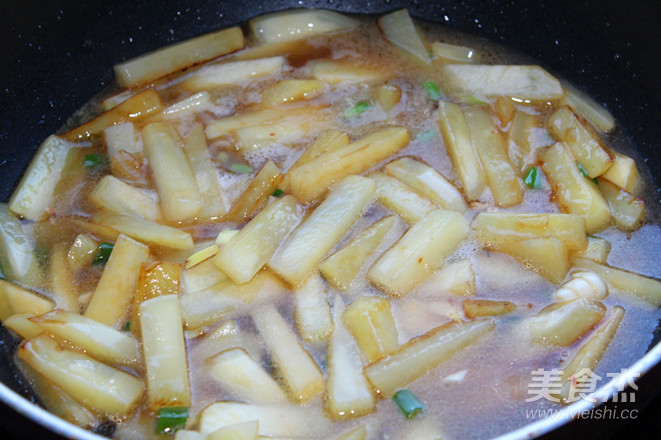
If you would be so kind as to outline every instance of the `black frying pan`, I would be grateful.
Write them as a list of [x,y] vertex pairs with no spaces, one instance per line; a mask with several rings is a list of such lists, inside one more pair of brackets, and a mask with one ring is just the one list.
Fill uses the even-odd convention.
[[[594,97],[611,111],[640,152],[637,159],[644,159],[652,176],[661,176],[661,155],[657,148],[661,141],[661,67],[658,48],[661,41],[661,1],[516,1],[478,0],[394,1],[301,0],[177,1],[145,2],[118,0],[108,2],[52,1],[29,0],[0,2],[0,191],[0,200],[6,201],[39,143],[58,129],[75,110],[113,80],[111,68],[113,64],[170,43],[241,22],[260,13],[296,7],[319,7],[353,13],[381,13],[406,6],[415,18],[443,23],[456,29],[503,43],[538,59],[554,73],[558,73]],[[552,435],[557,438],[580,434],[586,438],[605,438],[623,434],[639,437],[657,421],[652,408],[639,416],[638,422],[623,428],[621,422],[573,423]],[[53,437],[38,430],[38,425],[17,415],[6,407],[0,407],[0,438]],[[28,390],[15,373],[8,358],[14,347],[4,331],[0,328],[0,381],[30,399]],[[661,369],[657,367],[642,380],[637,402],[644,404],[651,399],[657,411],[660,406],[658,394],[661,389]],[[659,193],[646,196],[652,214],[658,213]]]

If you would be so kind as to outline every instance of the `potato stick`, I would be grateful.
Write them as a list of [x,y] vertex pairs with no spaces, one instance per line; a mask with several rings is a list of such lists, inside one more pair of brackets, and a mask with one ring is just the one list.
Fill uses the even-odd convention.
[[132,301],[139,273],[140,264],[144,263],[149,257],[149,248],[143,244],[136,241],[124,235],[120,235],[116,242],[84,315],[86,317],[115,328],[119,328],[123,324],[126,317],[128,308]]
[[597,274],[612,287],[625,293],[631,294],[649,302],[656,307],[661,306],[661,281],[655,279],[621,269],[616,268],[603,264],[599,264],[593,261],[582,258],[572,257],[571,262],[572,266],[576,268],[586,269]]
[[572,154],[576,160],[585,170],[589,178],[594,178],[604,173],[611,165],[613,160],[609,153],[605,150],[603,143],[597,135],[593,134],[585,124],[567,107],[562,107],[548,117],[547,123],[549,131],[556,139],[561,141],[568,145]]
[[606,263],[612,246],[608,241],[600,237],[588,236],[588,247],[583,251],[574,251],[571,256],[591,260],[597,263],[604,264]]
[[372,201],[375,191],[375,185],[372,180],[358,176],[349,176],[340,181],[331,191],[327,197],[298,228],[294,230],[279,248],[269,262],[269,267],[293,285],[297,286],[306,281],[315,269],[318,263],[341,239]]
[[246,81],[253,80],[272,74],[279,72],[286,64],[285,58],[280,56],[242,61],[234,61],[210,65],[202,68],[195,72],[183,82],[183,86],[188,89],[194,91],[206,90],[224,86],[241,84]]
[[368,176],[376,183],[376,192],[378,202],[396,213],[410,224],[416,223],[429,212],[437,208],[433,203],[413,190],[408,186],[398,180],[383,173],[377,172]]
[[432,50],[435,57],[442,58],[445,60],[456,62],[470,63],[476,61],[476,51],[471,48],[467,47],[440,42],[436,41],[431,44]]
[[144,152],[141,138],[139,134],[136,130],[133,122],[125,122],[118,124],[109,126],[103,130],[107,153],[111,158],[118,155],[122,150],[130,154],[136,154]]
[[218,245],[214,244],[203,248],[190,255],[184,262],[184,269],[189,269],[213,257],[219,252],[220,248]]
[[400,102],[402,96],[402,92],[400,87],[396,85],[386,83],[378,88],[376,92],[376,98],[379,103],[384,110],[388,113]]
[[105,128],[115,125],[126,122],[139,120],[145,117],[156,113],[162,110],[163,105],[160,97],[156,91],[152,89],[147,89],[129,98],[120,104],[105,112],[88,122],[70,131],[63,134],[64,139],[71,141],[86,140],[101,133]]
[[433,329],[424,335],[411,340],[389,356],[365,368],[365,374],[375,387],[386,397],[390,397],[398,390],[406,386],[453,356],[494,329],[495,327],[493,320],[487,319],[461,323],[451,323]]
[[38,285],[37,281],[40,279],[41,271],[35,258],[34,251],[34,245],[27,235],[18,219],[9,211],[7,205],[0,203],[0,264],[4,278],[32,285]]
[[[82,230],[86,233],[92,236],[95,240],[112,242],[116,241],[117,237],[119,236],[120,232],[112,227],[90,221],[85,218],[71,217],[67,218],[78,230]],[[100,217],[95,220],[102,220]]]
[[625,190],[619,187],[607,180],[599,178],[599,190],[606,200],[610,208],[613,221],[618,228],[624,231],[633,231],[640,228],[645,218],[645,201],[632,195]]
[[572,110],[586,119],[601,131],[607,133],[611,131],[615,128],[615,121],[612,115],[604,107],[582,92],[570,84],[563,81],[562,84],[566,101],[572,109]]
[[372,82],[382,80],[388,76],[387,72],[380,71],[365,65],[358,65],[355,61],[349,62],[340,60],[314,59],[307,62],[306,67],[308,67],[313,78],[331,84],[335,84],[343,82]]
[[517,308],[516,304],[509,301],[498,301],[479,299],[467,299],[462,302],[462,307],[465,314],[468,319],[473,319],[488,316],[496,316],[510,313]]
[[525,101],[553,101],[563,98],[563,90],[559,81],[539,66],[513,65],[491,65],[449,64],[444,66],[443,71],[453,88],[461,92],[467,92],[477,96],[491,97],[496,96],[506,96]]
[[442,266],[445,260],[457,247],[467,235],[470,229],[468,225],[461,215],[453,211],[445,211],[437,209],[429,212],[418,222],[389,250],[376,262],[368,272],[367,277],[369,281],[386,292],[394,296],[402,296],[407,294],[418,284],[430,276],[432,272]]
[[76,400],[91,409],[110,416],[125,416],[138,403],[144,392],[144,387],[141,380],[129,374],[106,365],[91,358],[84,354],[63,349],[45,333],[23,343],[18,351],[18,356],[37,372],[42,375]]
[[418,33],[415,25],[409,14],[407,9],[403,9],[381,16],[377,22],[379,27],[388,41],[412,55],[427,64],[431,62],[429,51]]
[[332,254],[319,265],[320,272],[329,283],[341,290],[347,290],[352,282],[358,274],[370,255],[372,255],[382,242],[388,232],[392,229],[396,219],[394,216],[388,216],[376,222],[364,230],[347,244],[343,247]]
[[283,178],[279,169],[270,159],[262,168],[253,179],[246,190],[233,203],[230,210],[223,220],[241,222],[248,220],[255,215],[265,201],[278,187]]
[[366,440],[367,436],[367,430],[366,425],[361,425],[342,434],[339,436],[334,438],[334,440]]
[[213,164],[211,158],[202,126],[198,125],[184,140],[183,147],[188,158],[199,189],[202,200],[202,209],[198,216],[202,219],[215,219],[224,215],[227,211],[224,201],[218,177],[218,173]]
[[341,31],[358,25],[358,21],[339,13],[327,10],[298,9],[272,13],[254,18],[249,21],[249,25],[256,40],[260,43],[284,42],[307,38],[324,33]]
[[211,96],[207,91],[202,91],[176,102],[163,110],[161,114],[166,118],[171,118],[175,119],[184,117],[196,112],[202,112],[212,107]]
[[147,83],[190,66],[236,51],[244,47],[243,33],[239,27],[233,27],[216,32],[210,33],[168,46],[121,63],[114,66],[115,75],[120,86],[131,88]]
[[210,259],[190,268],[185,268],[182,275],[181,282],[181,288],[184,293],[191,293],[199,291],[209,287],[220,282],[229,280],[228,276],[217,268],[211,259]]
[[34,316],[34,315],[23,313],[15,313],[3,320],[2,323],[7,329],[14,331],[21,339],[29,339],[34,337],[43,332],[43,329],[28,319]]
[[534,163],[534,152],[531,137],[533,130],[543,127],[539,116],[530,114],[522,111],[516,111],[509,131],[507,143],[508,147],[507,149],[509,158],[515,169],[523,176],[526,172],[529,166]]
[[327,299],[327,293],[322,279],[319,275],[315,274],[301,287],[294,291],[294,304],[295,302],[294,316],[297,330],[300,336],[307,342],[315,342],[326,339],[333,331],[334,327],[329,305]]
[[105,363],[130,366],[137,366],[141,358],[138,341],[130,335],[78,314],[59,309],[30,318],[31,322],[50,334],[59,337],[83,351],[87,354]]
[[91,264],[95,257],[98,246],[99,243],[89,235],[85,234],[78,234],[74,240],[67,254],[67,260],[69,264],[69,268],[75,272]]
[[499,244],[490,245],[494,250],[505,253],[515,258],[520,261],[527,267],[533,270],[550,281],[557,284],[564,280],[569,269],[569,251],[566,245],[561,241],[555,238],[551,237],[549,238],[535,238],[522,240]]
[[255,309],[251,314],[253,321],[269,350],[272,361],[289,393],[290,397],[295,401],[303,403],[313,398],[324,390],[324,378],[319,368],[308,352],[304,349],[288,324],[272,304],[261,308]]
[[425,281],[420,284],[415,288],[414,292],[425,297],[436,297],[441,293],[448,292],[455,295],[472,295],[476,293],[475,277],[475,273],[471,262],[466,259],[462,259],[449,264],[436,271]]
[[327,130],[320,135],[306,150],[298,159],[289,171],[297,167],[299,167],[324,154],[333,152],[349,144],[350,142],[348,135],[344,132],[337,130]]
[[439,101],[439,106],[437,122],[442,135],[447,152],[459,176],[463,192],[468,200],[478,200],[486,183],[483,168],[471,138],[471,134],[463,114],[458,105],[445,101]]
[[576,165],[574,159],[567,146],[561,143],[557,143],[545,149],[541,155],[542,167],[553,190],[556,202],[562,211],[583,216],[586,221],[586,233],[594,233],[607,226],[610,220],[610,210],[606,202],[595,184],[583,176]]
[[140,324],[146,371],[149,404],[153,410],[169,406],[189,406],[191,399],[187,355],[182,326],[182,320],[178,295],[164,295],[146,300],[140,304]]
[[141,264],[130,314],[127,324],[132,333],[138,337],[140,334],[140,304],[149,299],[159,296],[171,294],[178,295],[180,290],[180,282],[182,274],[182,269],[181,264],[172,262],[162,261],[155,262],[146,262]]
[[292,117],[272,123],[236,129],[233,133],[233,137],[236,142],[235,145],[239,151],[246,152],[261,148],[275,143],[286,144],[292,144],[300,142],[305,136],[305,130],[308,126],[308,120],[311,115]]
[[258,436],[259,428],[259,420],[253,420],[222,427],[208,435],[203,439],[208,440],[257,440],[262,438]]
[[637,195],[642,187],[642,181],[635,162],[632,158],[609,149],[609,153],[614,159],[611,167],[600,176],[630,193],[633,195]]
[[324,154],[289,172],[288,177],[290,192],[304,203],[311,202],[323,196],[331,185],[349,175],[362,173],[406,146],[409,141],[408,130],[402,127],[389,127],[377,131],[337,150]]
[[507,155],[505,143],[497,128],[486,111],[477,107],[471,107],[464,110],[464,116],[471,132],[471,135],[485,172],[487,181],[495,200],[496,205],[506,207],[519,204],[523,199],[523,184],[518,172],[512,166]]
[[132,215],[137,216],[150,221],[158,221],[162,220],[162,216],[158,201],[147,193],[124,182],[111,175],[106,175],[99,182],[89,195],[89,200],[99,209],[119,214]]
[[[521,112],[517,112],[517,108],[514,104],[514,100],[508,97],[499,96],[501,97],[496,98],[492,105],[493,111],[498,119],[500,123],[501,127],[506,129],[514,119],[516,114],[528,115],[527,113]],[[512,128],[510,125],[510,133]],[[512,160],[511,156],[509,160]]]
[[173,222],[192,220],[200,213],[203,203],[194,172],[183,150],[178,144],[178,136],[172,127],[164,123],[153,123],[146,126],[142,132],[145,151],[152,173],[155,186],[159,195],[161,207],[165,220]]
[[212,378],[221,385],[224,390],[232,394],[235,398],[258,404],[284,404],[288,402],[287,395],[276,381],[256,362],[250,356],[243,348],[234,348],[218,353],[206,361],[209,372]]
[[488,212],[480,212],[476,219],[476,231],[478,240],[482,245],[493,244],[502,244],[526,239],[539,238],[556,238],[561,241],[570,249],[576,251],[586,250],[588,243],[588,239],[585,233],[585,223],[583,218],[574,214],[551,214]]
[[37,315],[48,312],[55,307],[55,303],[51,300],[8,281],[0,279],[0,321],[3,321],[13,314],[22,314]]
[[281,81],[272,86],[264,92],[263,102],[276,107],[280,105],[300,101],[313,99],[322,94],[326,86],[322,81],[316,80],[300,80],[294,79]]
[[540,311],[538,315],[528,318],[523,323],[531,341],[538,344],[547,345],[570,346],[584,335],[602,319],[606,311],[606,307],[601,302],[590,299],[579,298],[575,300],[551,304]]
[[341,297],[336,295],[333,307],[333,314],[334,330],[329,343],[328,356],[326,411],[331,418],[338,419],[344,419],[363,416],[375,410],[375,399],[370,385],[363,372],[363,365],[358,348],[353,338],[342,322],[342,317],[345,310]]
[[75,281],[74,274],[70,271],[67,259],[67,251],[65,243],[59,241],[51,248],[50,255],[50,284],[51,290],[58,308],[77,313],[80,312],[77,287]]
[[[205,129],[205,133],[208,139],[214,139],[218,137],[230,134],[238,129],[267,124],[272,123],[291,114],[288,110],[281,110],[267,109],[242,113],[218,119],[207,124]],[[298,114],[299,110],[292,110],[294,114]]]
[[432,201],[440,206],[444,209],[451,210],[463,213],[468,210],[468,206],[460,192],[444,177],[431,167],[417,160],[406,157],[392,162],[385,167],[386,172],[393,177],[406,184]]
[[281,243],[298,224],[303,216],[304,211],[297,203],[294,197],[287,195],[275,201],[267,206],[235,235],[229,242],[222,246],[219,252],[213,259],[215,265],[235,282],[241,284],[249,281],[267,263]]
[[140,241],[150,244],[172,249],[192,249],[194,245],[191,234],[176,228],[142,219],[130,216],[114,214],[99,214],[94,217],[95,224],[90,224],[92,233],[101,232],[103,237],[104,232],[95,230],[94,228],[100,226],[105,228],[110,231],[114,230]]
[[331,422],[327,419],[316,409],[308,406],[277,406],[257,405],[245,403],[220,401],[210,405],[202,411],[199,421],[199,428],[201,433],[206,434],[212,433],[222,427],[249,421],[258,420],[260,436],[280,438],[322,438],[327,435],[331,427]]
[[61,176],[71,144],[62,138],[52,135],[47,138],[40,146],[38,150],[13,193],[8,204],[8,208],[11,213],[28,220],[37,220],[52,203],[53,191]]
[[367,363],[371,364],[394,352],[399,347],[398,340],[398,334],[391,308],[390,301],[383,298],[371,296],[362,296],[354,301],[343,313],[343,322],[354,337]]
[[[622,307],[616,306],[606,320],[589,338],[581,347],[571,360],[562,368],[564,372],[559,380],[561,387],[560,392],[551,394],[562,399],[563,403],[572,403],[567,401],[572,380],[581,382],[581,377],[574,377],[578,373],[587,369],[594,371],[617,332],[624,315],[625,311]],[[574,382],[574,386],[580,386]],[[553,391],[558,390],[554,386]]]

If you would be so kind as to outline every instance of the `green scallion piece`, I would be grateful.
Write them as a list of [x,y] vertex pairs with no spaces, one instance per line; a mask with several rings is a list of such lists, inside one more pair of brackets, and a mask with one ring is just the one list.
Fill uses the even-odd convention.
[[131,330],[131,323],[132,322],[128,321],[122,326],[121,330],[127,332]]
[[281,197],[284,193],[284,191],[283,190],[278,188],[272,194],[272,196],[277,197]]
[[441,100],[443,96],[436,83],[432,81],[425,81],[427,82],[423,83],[423,87],[427,92],[428,95],[432,100],[437,101]]
[[102,166],[107,166],[108,162],[107,156],[101,153],[95,153],[93,154],[85,154],[83,162],[85,167],[90,169],[95,168]]
[[345,113],[345,118],[350,118],[355,117],[363,113],[368,110],[371,106],[370,102],[366,101],[360,101],[357,103],[350,109]]
[[530,167],[528,171],[525,176],[524,181],[527,186],[532,189],[541,189],[542,187],[540,174],[537,167]]
[[165,407],[159,409],[157,417],[155,433],[160,434],[171,434],[180,429],[186,426],[188,415],[188,407]]
[[426,142],[431,141],[436,139],[437,135],[436,136],[436,131],[431,129],[429,130],[423,131],[417,134],[416,138],[415,139],[419,141]]
[[99,245],[97,254],[93,260],[92,264],[97,265],[105,265],[109,258],[114,247],[115,244],[104,242]]
[[249,174],[253,173],[254,170],[252,166],[245,164],[237,163],[233,163],[230,167],[230,171],[237,174]]
[[397,405],[403,413],[407,419],[412,419],[421,412],[426,409],[426,406],[411,392],[407,389],[403,389],[398,391],[394,394],[393,399]]

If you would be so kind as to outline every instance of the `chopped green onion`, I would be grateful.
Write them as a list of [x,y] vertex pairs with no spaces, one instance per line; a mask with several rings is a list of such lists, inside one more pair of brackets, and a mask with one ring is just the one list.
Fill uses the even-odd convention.
[[185,427],[188,416],[188,407],[165,407],[159,409],[157,418],[156,429],[157,434],[161,433],[170,434],[180,429]]
[[233,163],[230,167],[231,171],[237,174],[249,174],[253,173],[254,170],[252,166],[245,164],[237,163]]
[[423,85],[424,88],[431,99],[435,101],[439,101],[443,96],[436,83],[432,81],[426,81]]
[[417,140],[425,142],[431,141],[435,139],[436,139],[436,131],[431,129],[429,130],[423,131],[417,134],[416,139]]
[[281,197],[284,193],[284,191],[283,190],[278,188],[272,194],[272,196],[277,197]]
[[355,104],[355,106],[350,109],[345,113],[345,117],[350,118],[355,117],[363,113],[368,110],[371,106],[371,104],[367,101],[359,101],[359,102]]
[[580,172],[584,177],[589,179],[590,180],[594,183],[598,185],[598,182],[596,178],[590,179],[587,172],[583,166],[578,162],[576,162],[578,168]]
[[97,254],[94,259],[92,263],[95,265],[105,265],[109,258],[114,247],[115,244],[104,242],[99,245]]
[[426,406],[411,392],[407,389],[403,389],[398,391],[394,394],[393,399],[402,412],[403,412],[407,419],[411,419],[421,412],[426,409]]
[[85,168],[96,168],[100,166],[104,166],[108,164],[108,160],[105,154],[98,153],[88,154],[84,155],[84,159],[83,161]]
[[541,189],[542,187],[540,174],[537,167],[530,167],[528,171],[525,176],[524,181],[527,186],[532,189]]
[[121,330],[126,332],[130,331],[131,327],[131,323],[132,322],[128,321],[122,326]]

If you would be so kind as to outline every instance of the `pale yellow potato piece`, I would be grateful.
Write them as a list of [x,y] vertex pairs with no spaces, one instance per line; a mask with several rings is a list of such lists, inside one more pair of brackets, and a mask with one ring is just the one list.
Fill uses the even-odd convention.
[[35,257],[33,240],[30,239],[20,222],[8,209],[7,205],[0,203],[0,265],[2,273],[5,278],[31,286],[39,286],[42,279],[42,270]]
[[83,234],[81,233],[75,238],[67,254],[67,257],[71,270],[76,271],[92,263],[96,255],[98,245],[97,241],[87,234]]
[[559,81],[539,66],[531,65],[489,65],[467,64],[449,64],[443,67],[443,71],[453,88],[460,92],[466,92],[479,97],[507,96],[524,101],[554,101],[564,97],[563,90]]
[[259,422],[258,420],[254,420],[223,427],[213,432],[206,435],[205,440],[258,440]]
[[345,419],[363,416],[374,411],[376,404],[372,389],[363,372],[363,365],[358,348],[350,333],[344,326],[342,320],[344,305],[340,296],[336,295],[333,307],[333,320],[335,327],[329,345],[328,354],[326,412],[332,419]]
[[233,203],[230,210],[227,214],[224,219],[228,221],[242,222],[250,218],[257,212],[268,197],[277,189],[283,178],[279,169],[270,159],[262,168],[253,179],[246,190]]
[[324,154],[332,152],[350,143],[349,136],[344,132],[337,130],[327,130],[320,135],[306,150],[297,160],[294,165],[290,169],[290,171],[296,167],[299,167]]
[[161,114],[166,118],[171,118],[175,119],[188,116],[196,112],[200,112],[205,110],[212,106],[211,95],[205,91],[197,93],[178,101],[163,110]]
[[398,334],[390,303],[388,299],[372,296],[362,296],[354,301],[344,312],[342,316],[344,323],[355,339],[368,365],[375,362],[392,353],[399,347],[398,340]]
[[183,148],[190,162],[193,173],[195,177],[202,201],[202,208],[198,216],[203,219],[215,219],[219,218],[225,214],[227,210],[225,206],[221,188],[218,178],[218,173],[212,162],[211,155],[208,150],[204,130],[200,124],[183,140]]
[[77,285],[75,281],[74,274],[70,271],[67,259],[67,250],[64,242],[56,242],[50,250],[50,264],[49,271],[50,289],[56,303],[57,308],[79,313],[80,309]]
[[362,267],[370,255],[376,250],[383,240],[386,235],[392,228],[395,222],[395,216],[388,216],[376,222],[361,233],[340,249],[335,252],[319,264],[320,271],[326,280],[335,287],[341,290],[347,290],[360,271]]
[[463,259],[448,264],[435,272],[425,281],[421,283],[413,291],[426,297],[435,297],[442,293],[448,292],[453,294],[462,296],[475,294],[476,290],[475,279],[475,274],[472,263],[468,259]]
[[414,23],[406,9],[403,9],[381,16],[377,21],[379,27],[388,41],[412,55],[427,64],[431,62],[429,52],[418,32]]
[[340,181],[332,190],[328,196],[304,221],[300,226],[293,231],[272,257],[268,264],[271,269],[293,285],[298,286],[309,278],[319,262],[341,239],[372,201],[375,191],[375,185],[373,181],[367,178],[358,176],[349,176]]
[[277,369],[282,382],[288,390],[290,396],[294,401],[303,403],[313,398],[322,392],[325,388],[324,377],[314,360],[299,342],[295,334],[288,324],[273,305],[269,304],[253,310],[251,314],[254,323],[268,348],[273,364]]
[[89,304],[83,316],[115,328],[119,328],[127,315],[129,306],[132,302],[141,264],[147,261],[149,257],[149,247],[126,236],[119,235]]
[[527,239],[540,238],[556,238],[561,241],[570,249],[576,251],[581,251],[586,249],[588,245],[588,240],[585,230],[585,222],[583,218],[575,214],[537,213],[480,212],[476,218],[476,230],[478,241],[484,245],[498,245]]
[[569,269],[569,251],[566,245],[561,241],[555,238],[552,237],[548,238],[535,238],[490,245],[493,249],[507,254],[515,258],[520,261],[525,265],[550,281],[557,284],[563,281]]
[[150,407],[154,410],[169,406],[190,406],[191,396],[186,347],[183,332],[180,305],[177,295],[163,295],[146,300],[140,304],[140,324],[148,390],[148,399]]
[[[517,113],[522,114],[526,114],[522,112],[517,112],[517,109],[512,98],[500,96],[496,98],[492,105],[493,111],[498,119],[502,127],[505,128],[512,122],[515,117]],[[510,133],[512,128],[510,125]],[[514,161],[511,162],[516,165]]]
[[220,248],[218,245],[213,244],[202,249],[192,254],[188,257],[184,263],[184,269],[188,269],[192,268],[216,255],[219,252]]
[[588,247],[583,251],[575,251],[572,253],[572,257],[582,258],[591,260],[601,264],[606,263],[612,247],[611,243],[601,237],[588,236]]
[[[541,128],[543,124],[539,116],[530,114],[522,111],[515,111],[511,125],[509,130],[507,143],[508,147],[508,155],[512,164],[519,173],[523,176],[531,165],[535,162],[532,138],[533,130]],[[507,102],[512,102],[509,98]]]
[[287,236],[299,223],[304,213],[294,197],[287,195],[275,201],[267,206],[235,235],[228,243],[224,244],[218,253],[213,259],[215,265],[235,282],[241,284],[249,281],[267,263],[281,243]]
[[358,64],[354,61],[316,59],[307,62],[306,66],[310,71],[313,78],[331,84],[335,84],[343,82],[372,82],[382,80],[388,76],[387,72],[379,71],[365,65]]
[[138,341],[128,333],[119,331],[113,328],[83,316],[60,309],[56,309],[50,312],[30,318],[31,322],[39,326],[42,330],[65,340],[89,355],[103,362],[136,367],[141,359],[141,355]]
[[114,66],[115,76],[120,86],[130,88],[146,83],[193,65],[236,51],[244,47],[243,33],[239,27],[230,28],[196,37],[176,44],[171,45],[121,63]]
[[162,216],[158,201],[144,191],[134,187],[111,175],[107,175],[102,178],[89,195],[89,199],[98,209],[120,214],[137,216],[152,221],[160,221]]
[[6,328],[15,332],[20,338],[27,339],[33,338],[44,331],[42,328],[32,322],[29,318],[33,317],[34,315],[23,313],[18,313],[10,316],[3,320],[2,323]]
[[[109,228],[122,234],[147,243],[172,249],[192,249],[194,245],[191,234],[182,230],[169,226],[131,216],[114,214],[99,214],[94,217],[94,222],[91,226],[99,226]],[[108,238],[112,241],[112,236],[108,237],[105,234],[104,238]]]
[[316,342],[328,338],[333,331],[334,326],[329,305],[327,299],[327,293],[322,278],[316,273],[301,287],[294,291],[294,304],[295,302],[294,317],[297,330],[300,336],[307,342]]
[[177,133],[170,125],[163,123],[152,123],[143,128],[142,133],[145,151],[149,164],[156,189],[159,195],[160,203],[165,220],[173,222],[187,221],[192,220],[200,213],[203,203],[196,177],[188,159],[179,144],[180,140]]
[[541,155],[542,167],[553,190],[556,202],[562,211],[579,215],[586,219],[586,233],[594,233],[604,228],[609,224],[611,216],[609,206],[599,191],[598,186],[581,174],[568,147],[562,143],[557,143],[545,149]]
[[624,231],[633,231],[640,228],[645,218],[645,200],[634,196],[616,185],[605,179],[599,178],[599,190],[610,206],[611,214],[613,221],[618,228]]
[[467,299],[462,302],[462,306],[464,313],[468,319],[473,319],[488,316],[496,316],[510,313],[517,309],[517,305],[509,301],[497,301],[481,299]]
[[66,393],[89,408],[109,416],[123,416],[129,413],[138,403],[144,392],[144,386],[141,380],[123,371],[113,368],[91,358],[84,354],[63,349],[52,339],[44,333],[29,340],[21,345],[18,351],[18,356],[32,368]]
[[446,60],[457,62],[470,63],[476,61],[476,51],[472,48],[435,41],[431,45],[434,56]]
[[103,130],[104,138],[106,145],[106,150],[110,158],[118,155],[122,150],[130,154],[142,154],[143,150],[143,146],[139,132],[137,131],[133,122],[126,122],[115,125],[111,125]]
[[288,402],[287,395],[273,377],[269,374],[242,348],[233,348],[219,353],[206,360],[208,370],[212,378],[222,386],[223,390],[230,392],[236,398],[257,404],[284,404]]
[[322,155],[302,165],[295,168],[288,173],[289,188],[292,194],[304,203],[311,202],[318,199],[324,195],[332,185],[348,175],[362,173],[406,146],[409,142],[409,134],[407,129],[402,127],[386,127],[334,151]]
[[459,106],[449,102],[441,100],[439,104],[437,122],[444,141],[445,148],[459,177],[465,197],[469,200],[478,200],[486,184],[484,173],[481,162],[472,140],[470,130]]
[[451,210],[463,213],[468,210],[468,206],[463,197],[456,187],[443,176],[431,167],[417,160],[406,157],[397,160],[388,164],[385,169],[388,174],[409,186],[435,203],[444,209]]
[[589,270],[597,274],[612,287],[626,293],[631,294],[649,302],[657,307],[661,306],[661,281],[655,279],[621,269],[615,268],[604,264],[600,264],[584,258],[572,257],[571,262],[573,267]]
[[580,348],[571,360],[563,366],[563,373],[559,380],[560,388],[553,386],[551,395],[561,399],[563,403],[572,403],[568,401],[571,383],[573,380],[575,389],[579,389],[586,377],[574,377],[578,373],[587,370],[594,371],[614,337],[618,330],[626,310],[619,306],[615,306],[612,311],[605,321],[589,338]]
[[601,302],[590,299],[581,298],[570,301],[551,304],[540,311],[538,315],[529,318],[523,323],[530,339],[533,343],[545,345],[567,346],[571,345],[583,336],[605,316],[606,308]]
[[322,81],[316,80],[301,80],[293,79],[278,82],[264,92],[263,101],[264,102],[273,106],[277,106],[289,103],[313,99],[319,96],[324,92],[326,85]]
[[611,131],[615,128],[615,121],[612,115],[603,106],[596,102],[591,98],[568,83],[562,82],[565,98],[572,110],[577,113],[590,122],[601,131],[607,133]]
[[193,293],[204,289],[221,282],[229,280],[228,276],[217,268],[211,259],[208,259],[192,267],[185,268],[182,274],[181,283],[182,292],[187,293]]
[[399,86],[392,84],[384,84],[377,89],[376,94],[376,98],[386,112],[389,112],[400,102],[402,94],[401,88]]
[[611,167],[600,176],[630,193],[636,195],[639,193],[642,187],[642,183],[640,175],[637,169],[635,161],[631,157],[609,150],[609,152],[614,159]]
[[445,211],[437,209],[429,212],[418,222],[389,250],[372,266],[368,272],[367,277],[370,282],[391,295],[398,296],[408,294],[415,286],[429,277],[433,272],[444,264],[444,260],[453,252],[468,234],[470,229],[463,216],[453,211]]
[[569,107],[562,107],[548,117],[547,123],[549,131],[556,139],[563,142],[568,145],[575,159],[585,170],[589,178],[594,178],[604,173],[611,166],[613,159],[604,147],[603,143],[597,135],[591,132],[589,128],[573,113]]
[[367,436],[367,429],[365,425],[360,425],[360,426],[342,434],[334,438],[334,440],[366,440]]
[[253,80],[279,72],[286,64],[285,58],[280,56],[266,58],[228,62],[210,65],[202,68],[195,72],[183,82],[183,86],[188,89],[194,91],[206,90],[224,86],[240,84],[246,81]]
[[405,387],[409,384],[447,360],[460,351],[487,334],[495,328],[494,322],[490,319],[460,323],[451,323],[433,329],[424,335],[411,340],[389,356],[365,368],[365,374],[377,390],[386,397],[390,397],[398,390]]
[[422,196],[400,181],[383,173],[377,172],[369,176],[376,184],[376,189],[377,201],[397,214],[410,224],[414,224],[424,217],[429,212],[437,208],[430,200]]
[[37,315],[48,312],[55,307],[55,303],[50,299],[37,294],[6,280],[0,279],[0,321],[3,321],[13,314],[22,314]]
[[[306,107],[301,108],[289,109],[268,109],[245,112],[221,118],[206,124],[205,133],[208,139],[214,139],[221,136],[231,134],[238,130],[258,126],[271,124],[288,116],[299,115],[310,110]],[[319,107],[312,107],[316,109]]]
[[464,110],[464,116],[471,132],[471,136],[483,166],[488,184],[491,189],[496,205],[506,207],[519,204],[523,199],[523,183],[519,175],[510,162],[507,153],[505,141],[489,115],[484,109],[477,107],[471,107]]
[[266,43],[285,42],[312,37],[321,34],[345,30],[357,26],[358,22],[354,19],[340,13],[327,10],[297,9],[263,15],[250,20],[249,25],[256,40],[260,43]]

